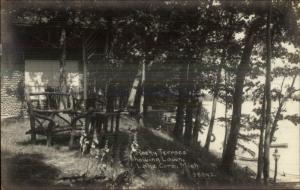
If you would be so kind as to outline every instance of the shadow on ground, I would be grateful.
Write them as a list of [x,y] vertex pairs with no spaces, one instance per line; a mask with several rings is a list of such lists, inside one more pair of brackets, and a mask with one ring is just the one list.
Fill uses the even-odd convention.
[[[53,138],[52,146],[56,147],[56,146],[60,147],[61,146],[68,146],[69,144],[69,142],[70,134],[64,133],[60,134],[56,134]],[[25,146],[30,145],[45,145],[47,144],[47,140],[45,136],[38,136],[38,138],[34,144],[31,140],[25,140],[17,142],[16,141],[17,145]],[[80,147],[79,140],[79,136],[76,136],[74,142],[73,148],[75,149],[79,149]]]
[[58,169],[52,166],[45,164],[43,161],[44,158],[42,154],[12,154],[8,152],[1,152],[1,171],[2,175],[1,177],[2,185],[7,187],[16,186],[26,185],[24,186],[40,186],[51,185],[59,174],[60,172]]
[[[207,188],[213,185],[217,188],[218,186],[229,185],[247,185],[254,184],[255,181],[244,169],[237,167],[234,168],[232,174],[225,174],[220,170],[218,165],[220,161],[217,157],[205,151],[202,147],[194,145],[188,147],[177,141],[173,140],[169,140],[161,136],[162,132],[158,133],[153,133],[157,130],[150,130],[146,128],[140,128],[138,131],[138,139],[140,148],[146,150],[152,150],[154,151],[158,149],[182,151],[186,150],[187,154],[184,159],[187,165],[197,164],[198,168],[196,169],[189,169],[183,168],[179,166],[178,169],[160,169],[161,172],[167,174],[177,173],[178,177],[178,183],[192,188]],[[193,173],[201,173],[204,174],[196,178],[193,177]],[[157,188],[156,185],[152,188]],[[162,188],[164,187],[157,187]]]

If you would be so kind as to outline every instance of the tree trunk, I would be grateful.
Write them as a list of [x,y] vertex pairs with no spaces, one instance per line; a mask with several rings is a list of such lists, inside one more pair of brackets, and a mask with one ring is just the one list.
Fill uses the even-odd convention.
[[180,87],[179,92],[179,96],[177,109],[176,116],[176,122],[174,130],[174,134],[177,139],[181,138],[183,132],[184,116],[185,104],[184,89],[181,88],[183,87]]
[[186,72],[184,66],[181,66],[180,82],[179,87],[179,94],[177,110],[176,115],[176,122],[173,133],[176,138],[179,139],[181,138],[183,133],[184,117],[184,113],[186,102],[186,91],[185,84],[184,84],[186,80],[185,81]]
[[271,120],[271,43],[270,24],[272,7],[271,0],[269,3],[269,9],[267,19],[267,24],[266,45],[267,49],[266,70],[266,95],[265,93],[266,99],[266,126],[265,133],[264,152],[264,160],[263,172],[264,176],[264,183],[267,184],[269,179],[270,155],[270,140]]
[[[229,128],[227,119],[228,119],[227,115],[228,109],[228,93],[226,90],[225,109],[225,131],[223,145],[223,149],[222,156],[223,158],[226,149],[228,138],[229,132]],[[226,70],[225,72],[225,85],[227,85],[228,76],[227,75]]]
[[[223,149],[222,156],[224,156],[227,145],[227,144],[229,133],[230,127],[229,129],[228,123],[229,122],[225,121],[225,131],[223,145]],[[227,118],[226,116],[225,118]]]
[[204,147],[206,151],[209,151],[210,141],[211,143],[211,138],[213,130],[214,123],[216,110],[217,104],[217,97],[214,96],[213,99],[212,109],[210,122],[207,134],[205,145]]
[[145,74],[145,61],[142,62],[142,67],[141,82],[141,94],[139,106],[139,115],[140,117],[139,122],[140,126],[144,126],[143,118],[144,110],[144,90]]
[[193,104],[191,95],[188,96],[190,96],[186,106],[186,111],[185,124],[184,141],[186,145],[190,145],[191,141],[193,125]]
[[59,62],[60,60],[60,64],[59,73],[60,73],[59,82],[60,91],[62,92],[66,92],[66,78],[65,67],[66,51],[66,33],[65,29],[62,29],[61,34],[60,40],[61,56]]
[[[211,116],[210,122],[207,135],[205,146],[205,150],[208,151],[209,151],[210,143],[214,125],[216,111],[217,105],[217,101],[219,93],[219,86],[220,88],[222,69],[223,65],[225,65],[226,61],[226,45],[222,50],[222,55],[220,63],[218,67],[217,76],[216,82],[214,87],[213,100]],[[234,31],[230,31],[224,34],[224,41],[225,43],[229,43],[231,36],[232,38],[233,32]],[[229,25],[231,25],[233,20],[233,16],[231,13],[231,17],[229,20]]]
[[[65,66],[66,52],[66,30],[62,28],[60,40],[61,56],[59,62],[60,62],[59,69],[60,76],[59,77],[59,86],[60,92],[62,92],[66,93],[67,91],[67,78],[65,70]],[[65,97],[61,97],[60,104],[60,109],[62,109],[66,108],[67,103]]]
[[257,170],[257,174],[256,178],[257,182],[260,182],[262,176],[263,166],[263,161],[264,143],[264,137],[265,121],[265,117],[266,105],[265,107],[266,101],[265,96],[265,92],[264,92],[262,105],[261,112],[261,118],[260,135],[259,143],[258,158]]
[[113,89],[112,84],[109,84],[107,98],[106,112],[109,113],[114,111],[114,100],[113,91],[112,93]]
[[235,90],[233,96],[233,109],[231,123],[231,127],[229,136],[226,148],[226,150],[222,159],[222,163],[221,166],[225,172],[229,173],[229,172],[233,165],[234,161],[236,146],[237,146],[238,136],[240,128],[241,111],[243,100],[243,92],[244,82],[246,74],[249,69],[250,59],[254,43],[254,31],[257,27],[251,26],[246,35],[245,44],[241,61],[237,69],[236,74]]
[[130,91],[128,99],[128,103],[127,103],[129,107],[133,107],[134,105],[135,100],[137,92],[138,87],[140,82],[140,80],[142,73],[142,69],[139,68],[137,73],[134,79],[131,90]]
[[186,145],[190,145],[192,135],[193,121],[193,104],[192,87],[192,80],[189,79],[192,77],[189,77],[190,69],[190,64],[187,65],[186,78],[186,108],[185,123],[184,138],[184,142]]
[[198,142],[199,132],[201,128],[201,120],[202,104],[202,98],[199,97],[198,99],[197,106],[196,117],[193,130],[193,139],[194,143],[197,143]]
[[[217,74],[217,78],[214,91],[213,99],[212,110],[210,122],[207,135],[205,146],[205,150],[208,151],[209,151],[209,148],[214,125],[215,117],[217,105],[217,100],[219,92],[219,87],[221,80],[221,76],[222,66],[223,62],[221,62],[218,69]],[[224,61],[225,54],[224,56],[223,54],[222,61]]]
[[[290,98],[293,93],[294,92],[288,92],[290,93],[286,94],[282,100],[280,98],[279,101],[279,105],[273,122],[270,134],[270,145],[272,142],[272,140],[274,136],[275,132],[277,129],[277,124],[280,118],[280,115],[282,111],[282,109],[285,103],[288,99],[289,98]],[[293,88],[297,77],[298,75],[298,73],[296,73],[293,78],[290,88]],[[283,86],[283,83],[282,84]]]
[[277,129],[277,124],[279,120],[281,112],[282,112],[282,110],[284,103],[280,103],[280,104],[277,110],[272,126],[270,132],[270,145],[272,142],[272,140],[274,136],[275,132]]

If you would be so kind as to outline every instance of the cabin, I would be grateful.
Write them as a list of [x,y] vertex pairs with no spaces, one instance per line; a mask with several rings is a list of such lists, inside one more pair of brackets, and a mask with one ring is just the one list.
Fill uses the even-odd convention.
[[[14,117],[18,117],[24,115],[24,88],[28,89],[31,92],[42,92],[49,88],[57,88],[59,85],[59,78],[60,72],[59,61],[61,53],[55,45],[59,43],[59,29],[53,28],[49,26],[42,27],[29,26],[25,26],[20,23],[12,23],[10,28],[12,41],[5,46],[10,46],[6,53],[8,53],[7,59],[10,59],[10,64],[2,64],[1,83],[1,118]],[[81,47],[75,44],[80,44],[80,39],[71,39],[66,48],[66,61],[65,70],[67,77],[67,85],[79,91],[82,91],[82,75],[83,71],[81,57],[80,55]]]
[[[16,117],[23,117],[26,113],[26,107],[24,103],[24,89],[28,89],[29,92],[43,92],[50,89],[56,89],[60,86],[61,59],[65,64],[64,69],[67,86],[82,96],[85,100],[93,93],[101,94],[106,97],[108,91],[112,92],[118,97],[116,101],[120,104],[125,105],[130,95],[129,89],[133,86],[132,85],[138,70],[139,61],[134,59],[128,59],[128,53],[126,49],[112,47],[113,37],[112,35],[114,28],[111,27],[111,18],[118,19],[127,15],[136,7],[140,7],[148,8],[147,3],[133,4],[127,2],[115,4],[106,2],[106,1],[95,3],[93,8],[90,3],[84,3],[80,1],[68,5],[64,4],[58,4],[54,7],[51,1],[45,1],[31,5],[23,1],[16,5],[6,2],[3,6],[2,27],[3,25],[2,46],[3,52],[1,56],[1,118]],[[157,76],[168,76],[168,68],[156,68],[153,73],[147,73],[147,77],[152,77],[156,80],[151,80],[151,86],[161,85],[160,80]],[[79,10],[95,13],[98,20],[96,24],[84,21],[85,17],[83,12],[78,13]],[[170,99],[169,92],[164,92],[165,95],[160,95],[154,94],[145,99],[150,104],[160,97],[160,99]],[[69,5],[69,11],[79,15],[79,21],[75,19],[71,25],[65,14]],[[65,30],[65,44],[61,46],[62,31]],[[154,92],[155,88],[147,87],[145,94]],[[38,15],[40,10],[46,10],[47,15]],[[118,74],[114,71],[119,65],[125,65],[123,69],[118,68]],[[113,87],[109,86],[109,82],[113,76],[114,83]],[[123,40],[127,41],[131,38],[126,35]],[[140,99],[136,98],[134,104],[138,104]],[[166,37],[172,34],[162,32]],[[176,100],[176,96],[173,92],[172,99]],[[156,44],[147,44],[150,48]],[[32,14],[37,14],[37,17],[33,17]],[[133,9],[128,9],[129,4]],[[165,43],[162,40],[158,43]],[[120,54],[115,57],[115,53]]]
[[[101,93],[106,96],[107,89],[106,82],[109,77],[113,75],[113,71],[108,67],[109,59],[107,55],[109,41],[108,36],[109,30],[93,27],[84,27],[70,26],[65,24],[66,20],[62,17],[58,16],[50,22],[37,24],[27,22],[25,12],[16,6],[8,5],[3,19],[4,33],[1,47],[1,119],[12,117],[21,117],[26,116],[26,107],[24,103],[24,88],[33,93],[40,92],[44,92],[50,89],[57,89],[60,84],[60,62],[64,56],[64,70],[66,77],[66,85],[74,91],[86,97],[95,92]],[[64,48],[60,45],[63,29],[65,33],[65,43]],[[54,8],[49,11],[55,11]],[[126,81],[122,81],[127,85]]]

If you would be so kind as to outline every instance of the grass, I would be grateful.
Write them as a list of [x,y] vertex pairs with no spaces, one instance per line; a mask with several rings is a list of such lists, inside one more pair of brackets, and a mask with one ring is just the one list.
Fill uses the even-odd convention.
[[[150,149],[155,150],[159,148],[167,150],[186,150],[188,155],[185,159],[188,165],[196,164],[200,167],[198,169],[191,171],[184,171],[185,168],[179,168],[178,172],[173,170],[169,171],[164,170],[164,172],[174,173],[178,175],[179,184],[183,184],[189,187],[209,187],[213,185],[218,185],[222,186],[227,185],[235,185],[248,184],[254,183],[254,180],[241,168],[236,167],[230,176],[225,174],[218,170],[218,165],[220,160],[213,155],[204,151],[200,146],[196,147],[196,146],[189,148],[180,143],[170,139],[170,137],[166,138],[161,138],[167,134],[156,133],[158,131],[151,129],[147,129],[143,128],[139,130],[139,143],[142,149]],[[206,176],[196,178],[190,177],[192,176],[187,174],[191,172],[206,174],[210,174],[210,177]]]
[[[61,136],[54,139],[54,145],[50,147],[45,146],[46,142],[44,137],[40,137],[37,144],[31,144],[29,135],[24,134],[29,128],[29,120],[7,120],[1,123],[1,177],[3,189],[23,189],[35,187],[37,189],[45,189],[46,187],[50,189],[114,189],[119,188],[112,183],[117,179],[120,174],[129,169],[124,166],[119,165],[116,167],[106,163],[101,163],[96,159],[90,156],[82,156],[79,150],[69,150],[67,146],[68,137]],[[250,187],[252,188],[260,186],[254,186],[254,180],[242,168],[236,167],[231,175],[224,174],[218,170],[218,164],[220,161],[213,155],[204,151],[201,147],[197,146],[188,148],[176,141],[169,135],[165,132],[149,128],[138,128],[137,133],[138,144],[141,150],[151,150],[156,151],[157,149],[170,150],[186,150],[189,156],[185,158],[187,164],[197,164],[199,172],[212,174],[214,177],[205,177],[194,178],[190,176],[191,170],[185,168],[150,170],[134,169],[132,183],[122,187],[129,189],[166,189],[217,188]],[[137,123],[130,119],[124,117],[121,121],[120,129],[124,137],[120,142],[120,149],[125,150],[128,143],[128,138],[126,135],[130,129],[136,128]],[[62,179],[70,177],[91,177],[105,175],[106,179],[86,183],[86,181],[67,181]]]
[[[30,144],[30,136],[24,134],[29,128],[29,124],[28,120],[19,120],[15,122],[2,123],[1,132],[1,163],[2,177],[3,184],[8,186],[15,185],[41,185],[52,186],[71,185],[69,184],[60,183],[59,179],[68,176],[76,176],[86,174],[89,176],[94,176],[100,173],[100,168],[94,167],[98,164],[97,160],[87,156],[82,156],[79,150],[70,151],[65,143],[59,139],[58,141],[54,139],[54,145],[50,147],[45,146],[46,142],[41,136],[36,145]],[[33,183],[33,179],[36,181]]]

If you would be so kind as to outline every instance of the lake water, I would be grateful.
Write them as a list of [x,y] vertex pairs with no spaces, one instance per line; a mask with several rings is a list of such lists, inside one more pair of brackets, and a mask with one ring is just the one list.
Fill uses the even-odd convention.
[[[289,148],[282,148],[278,149],[280,156],[278,163],[278,172],[277,177],[278,181],[300,182],[300,140],[300,125],[296,126],[291,122],[287,120],[283,120],[278,123],[279,129],[275,133],[275,137],[278,139],[273,144],[282,143],[287,143]],[[224,137],[225,130],[224,123],[220,122],[219,123],[216,119],[213,131],[214,135],[216,136],[216,140],[210,145],[210,150],[218,156],[221,156]],[[250,158],[254,158],[250,154],[239,149],[236,152],[237,157],[236,162],[242,166],[247,166],[256,172],[257,168],[257,162],[244,161],[238,160],[239,156]],[[290,101],[285,105],[286,111],[283,115],[292,114],[300,114],[300,107],[299,103],[294,101]],[[252,111],[253,108],[260,105],[253,106],[253,102],[248,101],[244,103],[242,109],[242,113],[247,114],[254,114]],[[247,143],[241,141],[241,144],[245,145],[256,153],[255,158],[257,158],[258,152],[258,138],[256,141],[257,144],[251,142]],[[220,103],[217,104],[216,118],[220,117],[224,117],[225,111],[225,105]],[[274,159],[272,155],[274,151],[274,148],[271,148],[270,163],[270,177],[274,177]],[[204,133],[200,135],[199,139],[202,145],[204,145],[206,138],[207,130],[206,126]],[[204,106],[210,113],[211,111],[212,103],[213,102],[209,101],[204,102]],[[278,103],[273,101],[272,105],[272,109],[276,110]],[[232,110],[228,110],[228,114],[230,118]],[[247,134],[248,132],[242,131],[243,134]],[[257,129],[254,133],[260,133]]]

